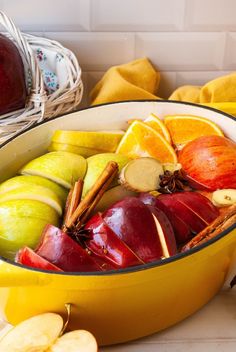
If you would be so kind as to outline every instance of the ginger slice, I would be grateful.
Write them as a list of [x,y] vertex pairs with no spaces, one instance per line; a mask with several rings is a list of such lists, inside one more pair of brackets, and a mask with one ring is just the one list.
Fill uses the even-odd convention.
[[143,158],[136,159],[129,162],[122,170],[120,174],[119,180],[122,185],[126,188],[132,191],[137,192],[146,192],[156,190],[159,188],[159,183],[160,181],[159,176],[164,173],[162,165],[159,161],[153,158],[149,157],[141,157]]

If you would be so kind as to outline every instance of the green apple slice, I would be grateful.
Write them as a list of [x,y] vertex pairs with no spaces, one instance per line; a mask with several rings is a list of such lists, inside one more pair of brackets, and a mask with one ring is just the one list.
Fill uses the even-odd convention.
[[73,145],[69,144],[62,143],[52,142],[49,147],[48,149],[50,152],[53,151],[64,151],[74,153],[82,156],[86,158],[87,158],[93,155],[103,152],[102,150],[78,146]]
[[127,189],[120,185],[118,186],[116,186],[110,189],[104,193],[101,199],[98,203],[93,212],[94,214],[98,212],[102,212],[109,208],[111,206],[116,202],[123,199],[123,198],[131,196],[137,196],[137,193],[134,192]]
[[44,228],[49,223],[57,226],[59,222],[58,213],[53,208],[46,204],[35,200],[9,200],[11,201],[0,202],[0,254],[8,258],[13,259],[17,251],[23,246],[27,246],[34,248],[37,244]]
[[32,175],[41,176],[46,178],[57,183],[65,188],[70,189],[74,183],[76,181],[80,178],[83,179],[85,175],[87,167],[87,162],[82,156],[72,153],[60,151],[56,151],[45,154],[31,161],[27,164],[21,169],[21,174],[28,175]]
[[52,142],[69,144],[80,147],[85,147],[94,149],[98,149],[102,152],[114,152],[117,148],[120,141],[124,134],[124,131],[119,130],[115,131],[70,131],[58,130],[53,133]]
[[[93,185],[106,166],[109,161],[116,161],[119,167],[119,171],[126,165],[129,160],[127,157],[120,154],[112,153],[101,153],[103,154],[98,154],[90,157],[87,159],[88,167],[86,175],[84,180],[83,195],[84,197],[88,191]],[[111,183],[110,188],[118,184],[118,177]]]
[[21,176],[16,176],[7,180],[1,184],[0,185],[0,194],[7,192],[20,187],[24,187],[27,188],[29,184],[30,185],[36,185],[44,187],[51,190],[52,191],[60,198],[63,204],[65,203],[68,194],[67,190],[56,183],[49,180],[43,177],[38,176],[24,175],[19,175]]
[[28,184],[27,187],[23,186],[11,190],[2,194],[0,194],[0,202],[2,202],[10,200],[15,200],[26,199],[39,201],[44,203],[50,206],[56,210],[61,217],[63,210],[63,205],[61,201],[54,192],[47,188],[41,186],[30,184]]

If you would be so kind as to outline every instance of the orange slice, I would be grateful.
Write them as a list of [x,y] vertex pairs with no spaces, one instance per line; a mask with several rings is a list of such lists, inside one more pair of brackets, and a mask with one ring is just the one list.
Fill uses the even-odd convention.
[[205,118],[196,116],[186,115],[173,115],[164,117],[164,122],[170,134],[173,144],[178,148],[176,149],[181,149],[184,145],[190,141],[195,139],[201,136],[212,135],[224,136],[220,128],[213,122]]
[[165,125],[163,121],[156,116],[155,114],[151,113],[148,118],[147,117],[144,121],[144,123],[151,127],[158,132],[171,144],[171,138],[168,130]]
[[117,149],[116,153],[122,154],[128,156],[129,158],[150,157],[154,157],[162,163],[177,163],[177,157],[175,152],[171,145],[167,142],[163,136],[152,128],[143,122],[139,121],[134,121],[129,127],[126,132],[121,141]]

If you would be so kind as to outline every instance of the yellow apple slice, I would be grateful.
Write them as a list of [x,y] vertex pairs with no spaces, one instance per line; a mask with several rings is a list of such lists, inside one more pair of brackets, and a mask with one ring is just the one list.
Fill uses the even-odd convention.
[[5,352],[42,352],[47,350],[54,342],[58,337],[63,327],[63,320],[60,315],[53,313],[45,313],[25,320],[10,330],[0,341],[0,351]]
[[82,156],[72,153],[60,151],[55,152],[51,152],[43,155],[31,161],[27,164],[21,169],[21,174],[28,175],[32,175],[41,176],[46,178],[57,183],[66,188],[70,189],[76,180],[77,181],[79,178],[83,179],[85,175],[87,167],[87,162]]
[[86,158],[87,158],[93,155],[98,154],[103,152],[103,150],[96,149],[92,148],[78,146],[64,143],[61,143],[53,142],[49,145],[48,150],[51,151],[64,151],[74,153],[82,156]]
[[2,202],[12,200],[21,200],[19,199],[27,200],[25,199],[31,200],[35,200],[46,204],[53,208],[58,212],[59,216],[63,215],[62,214],[63,209],[63,205],[61,201],[54,192],[49,189],[44,187],[31,184],[28,184],[27,187],[23,186],[15,189],[13,189],[0,195],[0,202]]
[[102,152],[114,152],[116,149],[120,141],[124,134],[124,131],[119,130],[115,131],[72,131],[56,130],[52,138],[52,142],[69,144],[80,147],[85,147],[94,149],[98,149]]
[[220,189],[222,190],[217,190],[213,192],[212,197],[213,204],[219,207],[228,206],[232,205],[236,203],[236,189]]
[[93,335],[89,332],[85,330],[76,330],[67,333],[62,336],[63,337],[58,338],[56,342],[52,345],[48,352],[97,352],[98,348],[96,340]]
[[27,175],[19,175],[21,176],[16,176],[7,180],[1,184],[0,185],[0,194],[4,193],[23,186],[26,188],[30,185],[35,185],[44,187],[51,190],[52,191],[60,198],[64,205],[68,194],[68,191],[64,188],[56,183],[45,178],[44,177]]

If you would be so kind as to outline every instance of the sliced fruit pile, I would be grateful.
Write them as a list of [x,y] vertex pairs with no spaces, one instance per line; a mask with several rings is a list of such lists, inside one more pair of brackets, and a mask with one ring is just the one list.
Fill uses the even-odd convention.
[[167,116],[162,120],[152,114],[143,121],[133,120],[126,131],[54,131],[49,152],[31,161],[20,170],[20,175],[6,181],[0,185],[0,254],[9,258],[16,257],[16,261],[22,264],[46,270],[80,272],[105,271],[140,265],[169,257],[189,247],[188,243],[200,244],[204,240],[205,232],[216,221],[218,231],[210,231],[212,237],[219,232],[219,222],[224,227],[235,222],[236,180],[236,143],[226,138],[216,124],[204,118],[184,115]]
[[65,326],[63,328],[63,319],[59,314],[53,313],[46,313],[37,315],[23,321],[8,331],[0,340],[0,350],[7,352],[35,351],[46,352],[62,352],[66,351],[75,352],[79,351],[84,352],[97,352],[98,348],[96,340],[92,334],[85,330],[76,330],[63,334]]

